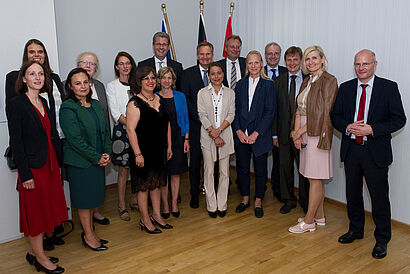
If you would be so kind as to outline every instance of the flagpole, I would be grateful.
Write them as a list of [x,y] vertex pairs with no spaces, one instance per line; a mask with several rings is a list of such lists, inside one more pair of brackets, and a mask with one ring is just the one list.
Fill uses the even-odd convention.
[[168,34],[170,38],[171,53],[172,53],[173,60],[177,61],[176,60],[176,56],[173,41],[170,28],[169,25],[166,9],[166,4],[164,3],[161,5],[165,21],[166,26],[168,31]]
[[229,17],[232,17],[233,12],[234,8],[234,4],[235,6],[234,2],[231,2],[230,4],[230,8]]

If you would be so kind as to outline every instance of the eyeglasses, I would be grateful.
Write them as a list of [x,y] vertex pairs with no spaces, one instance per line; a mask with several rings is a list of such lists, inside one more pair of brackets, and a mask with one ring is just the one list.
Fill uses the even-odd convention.
[[228,48],[233,49],[240,50],[241,48],[241,46],[233,46],[229,45]]
[[89,65],[91,67],[95,67],[96,65],[96,63],[89,61],[81,61],[78,63],[81,63],[85,66]]
[[166,47],[170,44],[164,43],[154,43],[154,46],[159,47]]
[[147,77],[142,78],[142,80],[149,81],[149,80],[154,81],[157,79],[157,78],[153,76],[151,77],[145,76]]
[[121,62],[117,64],[119,65],[117,66],[129,66],[132,64],[129,62],[124,62],[126,63]]
[[355,68],[356,67],[360,67],[361,66],[366,68],[370,66],[370,65],[374,63],[375,62],[370,62],[372,63],[354,63]]

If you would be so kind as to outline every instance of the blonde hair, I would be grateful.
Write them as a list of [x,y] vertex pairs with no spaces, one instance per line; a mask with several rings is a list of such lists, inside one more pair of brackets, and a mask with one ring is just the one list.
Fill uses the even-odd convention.
[[261,76],[262,78],[267,80],[271,80],[267,75],[264,68],[263,67],[263,61],[262,56],[259,51],[255,50],[252,50],[247,54],[246,59],[246,68],[245,77],[249,76],[250,73],[249,72],[247,62],[248,64],[248,59],[250,55],[255,55],[259,56],[261,63],[262,68],[261,69]]
[[160,88],[161,88],[160,79],[166,75],[164,74],[171,73],[172,78],[172,82],[171,89],[176,89],[176,75],[174,71],[171,67],[163,67],[158,71],[157,75],[159,82],[158,80],[157,87]]
[[305,60],[307,55],[314,51],[317,51],[320,57],[325,59],[323,63],[322,64],[322,69],[323,71],[327,71],[328,67],[328,62],[323,50],[320,46],[315,45],[307,48],[304,52],[302,60],[302,70],[304,74],[308,74],[311,72],[307,69],[306,65],[306,61]]

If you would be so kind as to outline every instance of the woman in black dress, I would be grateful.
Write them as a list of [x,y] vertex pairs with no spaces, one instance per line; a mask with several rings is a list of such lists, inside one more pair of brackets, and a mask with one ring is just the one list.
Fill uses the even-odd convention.
[[[153,93],[156,86],[156,73],[151,67],[142,67],[137,69],[136,82],[130,81],[131,91],[134,95],[130,100],[127,106],[126,117],[127,115],[126,128],[130,144],[132,148],[130,155],[129,163],[131,176],[132,192],[137,192],[138,203],[141,215],[140,224],[141,230],[144,229],[150,234],[163,232],[153,225],[157,224],[164,229],[170,229],[172,226],[164,222],[160,213],[160,187],[166,183],[166,162],[172,157],[171,142],[171,132],[168,117],[165,112],[160,97]],[[150,195],[153,211],[152,216],[149,216],[148,209],[148,192]]]
[[[181,92],[175,90],[176,75],[171,67],[163,67],[158,72],[158,78],[161,89],[157,94],[159,94],[162,100],[165,110],[168,115],[171,129],[172,149],[172,157],[167,163],[167,174],[170,178],[172,198],[172,215],[175,217],[179,217],[180,213],[178,206],[178,198],[180,182],[180,174],[184,173],[188,170],[187,155],[189,148],[189,123],[187,105],[185,95]],[[163,203],[162,217],[166,219],[170,216],[168,198],[168,181],[167,185],[161,188],[161,196]]]

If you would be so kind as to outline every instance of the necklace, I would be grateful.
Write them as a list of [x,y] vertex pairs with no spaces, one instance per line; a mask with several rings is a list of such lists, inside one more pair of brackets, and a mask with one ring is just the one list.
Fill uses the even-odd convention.
[[141,91],[140,93],[145,99],[149,101],[153,101],[155,99],[155,95],[154,94],[152,98],[150,98],[146,97]]

